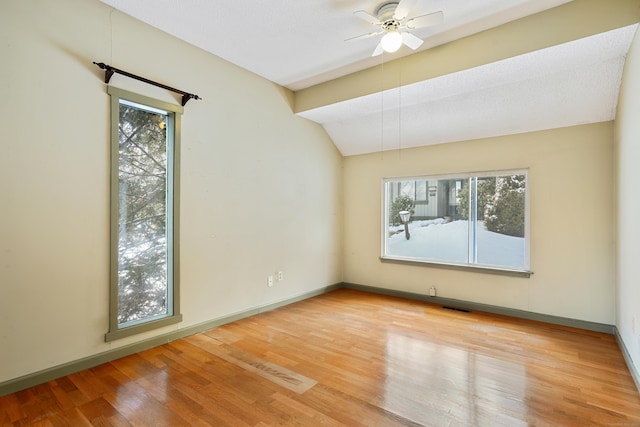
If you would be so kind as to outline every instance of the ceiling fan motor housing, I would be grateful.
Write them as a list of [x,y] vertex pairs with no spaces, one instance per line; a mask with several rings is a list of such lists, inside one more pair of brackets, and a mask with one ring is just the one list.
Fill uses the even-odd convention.
[[393,31],[397,31],[401,24],[398,20],[394,18],[395,11],[399,3],[400,2],[395,1],[383,3],[376,8],[376,16],[381,23],[381,28],[386,32]]
[[394,19],[391,19],[384,21],[381,26],[382,29],[386,32],[392,31],[396,31],[400,25],[400,22]]

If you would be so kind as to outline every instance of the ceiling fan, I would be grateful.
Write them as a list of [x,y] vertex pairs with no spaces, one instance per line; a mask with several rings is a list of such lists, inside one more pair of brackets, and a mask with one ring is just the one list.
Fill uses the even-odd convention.
[[371,56],[377,56],[383,53],[383,51],[392,53],[398,50],[403,44],[414,50],[418,48],[424,41],[408,31],[437,24],[443,21],[444,13],[441,11],[411,17],[411,10],[417,0],[400,0],[398,1],[386,1],[379,5],[375,10],[375,16],[363,10],[355,11],[354,15],[363,20],[380,28],[375,31],[358,36],[350,38],[344,41],[356,40],[384,34]]

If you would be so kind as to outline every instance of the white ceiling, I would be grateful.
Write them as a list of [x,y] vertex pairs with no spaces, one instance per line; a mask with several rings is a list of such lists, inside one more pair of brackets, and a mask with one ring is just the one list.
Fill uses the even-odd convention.
[[613,120],[615,116],[618,95],[625,57],[638,24],[586,38],[395,89],[326,106],[303,112],[298,114],[322,124],[343,155],[351,155],[519,133]]
[[[322,124],[343,155],[348,155],[487,137],[610,120],[614,119],[618,92],[624,60],[637,26],[637,25],[426,81],[304,112],[298,114]],[[272,81],[295,91],[379,64],[381,59],[370,56],[377,43],[377,37],[345,42],[347,38],[370,32],[373,26],[351,15],[355,10],[364,10],[372,14],[381,0],[269,0],[100,0],[119,10]],[[407,0],[415,3],[413,16],[440,10],[444,11],[445,21],[437,26],[411,31],[425,41],[419,50],[425,50],[566,3],[572,0]],[[384,61],[390,61],[416,52],[403,46],[396,54],[384,54]]]

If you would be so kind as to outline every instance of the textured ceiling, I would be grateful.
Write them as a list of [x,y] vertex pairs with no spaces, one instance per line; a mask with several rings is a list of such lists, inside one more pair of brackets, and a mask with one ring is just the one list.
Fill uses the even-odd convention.
[[300,113],[300,115],[322,124],[344,156],[350,155],[474,139],[613,120],[615,115],[620,82],[626,54],[638,25],[633,25],[516,57],[371,95],[353,99]]
[[[614,116],[624,59],[638,25],[634,25],[500,61],[389,90],[299,112],[299,116],[321,123],[343,155],[350,155],[517,133],[611,120]],[[381,58],[370,56],[378,41],[377,37],[344,42],[348,38],[370,32],[372,25],[352,16],[355,10],[364,10],[372,14],[381,0],[271,0],[267,2],[251,0],[100,0],[106,4],[285,87],[296,91],[381,64]],[[444,23],[412,32],[425,41],[418,51],[433,48],[572,1],[570,0],[407,0],[413,3],[413,16],[440,10],[444,12]],[[383,54],[383,61],[391,61],[416,53],[403,46],[396,54]]]

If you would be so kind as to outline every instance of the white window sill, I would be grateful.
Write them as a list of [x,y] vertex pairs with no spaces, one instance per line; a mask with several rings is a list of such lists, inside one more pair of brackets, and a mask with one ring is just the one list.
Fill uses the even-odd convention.
[[533,271],[528,270],[504,268],[492,266],[461,264],[416,259],[412,258],[406,258],[384,256],[380,257],[381,262],[397,263],[404,264],[441,268],[483,273],[505,275],[518,277],[529,278],[533,273]]

